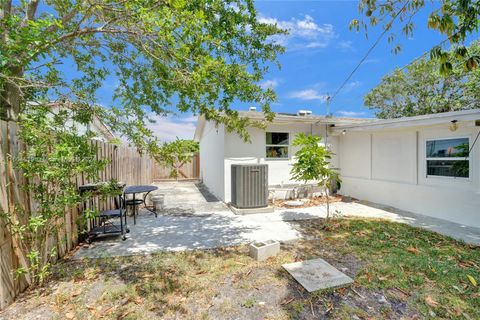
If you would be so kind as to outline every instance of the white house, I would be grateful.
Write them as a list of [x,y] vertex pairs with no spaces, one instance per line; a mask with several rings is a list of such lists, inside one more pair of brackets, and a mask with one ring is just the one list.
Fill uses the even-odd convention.
[[[331,165],[338,168],[342,179],[342,186],[339,193],[417,213],[444,219],[480,228],[480,138],[475,142],[480,130],[480,109],[476,109],[431,115],[385,120],[328,117],[306,114],[277,114],[274,121],[265,129],[249,128],[252,143],[245,143],[237,134],[227,132],[223,126],[207,121],[203,117],[199,117],[194,138],[200,142],[200,162],[201,178],[212,193],[225,202],[230,202],[230,168],[233,163],[259,163],[268,164],[269,169],[268,184],[273,187],[295,184],[291,179],[290,172],[296,150],[291,144],[295,134],[302,132],[321,136],[335,154]],[[254,119],[262,119],[263,113],[250,111],[241,115]]]
[[[105,142],[110,142],[116,139],[115,135],[109,127],[104,123],[103,123],[97,115],[94,115],[91,122],[87,125],[80,124],[76,123],[77,130],[79,134],[84,134],[87,130],[91,131],[95,133],[95,137],[92,139],[99,140]],[[57,109],[65,108],[69,105],[67,104],[63,106],[59,104],[54,104],[52,107],[53,110]]]

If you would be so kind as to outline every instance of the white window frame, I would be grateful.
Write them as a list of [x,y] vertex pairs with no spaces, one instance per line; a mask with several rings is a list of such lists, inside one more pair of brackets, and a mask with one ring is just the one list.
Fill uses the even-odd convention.
[[[450,179],[468,181],[471,179],[472,163],[470,153],[468,157],[427,157],[427,142],[431,141],[446,140],[464,139],[468,139],[469,149],[471,146],[471,136],[456,136],[454,137],[445,137],[431,138],[425,139],[424,144],[424,149],[425,151],[424,156],[425,162],[424,160],[425,168],[425,177],[428,179]],[[428,175],[428,160],[457,161],[459,160],[464,161],[468,161],[469,165],[469,177],[458,177],[446,176],[432,175]]]
[[[290,139],[291,135],[290,132],[278,131],[266,131],[265,134],[265,159],[272,160],[288,160],[290,157]],[[284,145],[276,144],[278,145],[270,144],[266,144],[266,135],[269,133],[280,133],[287,134],[288,136],[288,144]],[[283,157],[268,157],[267,152],[267,147],[287,147],[287,157],[281,158]]]

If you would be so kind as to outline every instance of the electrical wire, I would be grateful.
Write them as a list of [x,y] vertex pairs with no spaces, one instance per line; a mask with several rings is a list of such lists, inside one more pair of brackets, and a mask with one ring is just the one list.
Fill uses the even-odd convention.
[[479,132],[478,132],[476,137],[466,157],[465,156],[465,160],[468,160],[468,158],[476,143],[480,135],[480,129]]
[[405,9],[410,2],[411,1],[407,1],[398,12],[394,15],[381,34],[379,35],[374,43],[369,49],[359,62],[340,86],[329,99],[330,101],[334,99],[338,94],[345,86],[351,78],[359,68],[364,62],[370,54],[375,48],[383,37],[390,29],[396,19]]

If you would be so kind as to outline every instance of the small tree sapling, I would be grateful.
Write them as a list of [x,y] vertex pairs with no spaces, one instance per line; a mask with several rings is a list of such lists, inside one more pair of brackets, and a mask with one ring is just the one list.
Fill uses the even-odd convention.
[[291,171],[291,175],[294,180],[304,182],[302,183],[317,182],[320,187],[322,187],[326,196],[327,214],[326,221],[328,222],[330,214],[329,191],[330,188],[333,183],[340,183],[338,172],[330,167],[330,160],[333,154],[331,151],[321,144],[321,138],[313,135],[307,135],[303,133],[299,133],[295,138],[292,145],[300,148],[295,154],[296,160]]

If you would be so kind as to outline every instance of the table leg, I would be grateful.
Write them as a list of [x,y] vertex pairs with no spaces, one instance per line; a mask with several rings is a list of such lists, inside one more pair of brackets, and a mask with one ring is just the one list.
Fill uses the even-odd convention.
[[150,210],[146,204],[146,198],[151,191],[150,191],[146,193],[143,198],[143,201],[145,209],[146,209],[151,212],[154,213],[154,214],[157,219],[157,213],[155,209],[154,210]]
[[126,199],[126,195],[124,192],[123,197],[123,201],[122,199],[120,200],[124,202],[121,205],[121,209],[122,207],[125,211],[124,214],[125,224],[126,230],[128,230],[127,219],[127,210]]
[[135,203],[135,193],[133,193],[133,207],[134,205],[133,211],[134,221],[134,225],[136,225],[136,217],[137,205]]

